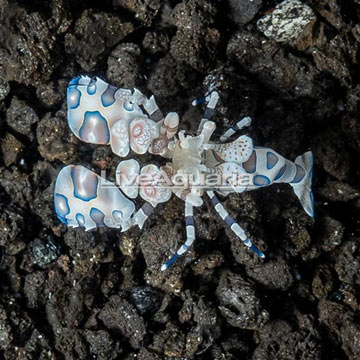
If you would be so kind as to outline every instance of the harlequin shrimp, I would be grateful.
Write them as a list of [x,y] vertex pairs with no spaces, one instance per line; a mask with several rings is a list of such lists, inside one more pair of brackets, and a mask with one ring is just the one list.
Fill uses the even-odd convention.
[[[253,244],[239,224],[232,218],[222,204],[217,195],[226,196],[231,193],[240,193],[268,186],[275,183],[287,183],[291,185],[306,213],[313,217],[313,197],[311,188],[312,178],[313,156],[310,151],[296,158],[294,162],[286,159],[272,149],[254,146],[250,137],[243,135],[232,141],[227,141],[230,137],[251,124],[251,119],[246,117],[224,133],[217,142],[210,140],[217,126],[210,119],[220,96],[215,90],[205,97],[194,101],[193,106],[206,102],[206,109],[195,136],[189,135],[178,129],[179,119],[177,113],[171,112],[164,117],[152,95],[149,99],[139,91],[117,88],[100,79],[81,76],[70,81],[67,91],[68,123],[71,130],[80,140],[94,144],[109,144],[113,152],[120,157],[127,157],[131,150],[137,154],[151,153],[168,160],[162,167],[152,164],[141,165],[134,159],[120,161],[116,170],[116,178],[117,186],[84,167],[79,165],[66,166],[59,173],[56,181],[54,199],[56,214],[62,222],[71,227],[83,227],[86,231],[94,228],[106,226],[120,229],[122,232],[136,225],[141,229],[158,204],[168,201],[173,194],[183,200],[186,230],[186,241],[178,250],[160,269],[164,271],[193,244],[195,237],[194,207],[200,207],[203,203],[203,195],[208,196],[217,213],[242,242],[260,257],[266,256]],[[137,211],[133,200],[139,196],[145,202]]]

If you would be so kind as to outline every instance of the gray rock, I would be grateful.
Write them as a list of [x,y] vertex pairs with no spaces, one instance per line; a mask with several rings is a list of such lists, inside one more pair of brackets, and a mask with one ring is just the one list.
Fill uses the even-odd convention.
[[86,232],[81,229],[82,228],[72,229],[70,227],[64,237],[64,240],[67,246],[68,246],[74,251],[78,251],[82,252],[84,251],[88,251],[96,246],[96,233],[94,232]]
[[26,298],[27,302],[27,307],[31,309],[37,308],[44,305],[43,287],[46,281],[46,276],[44,272],[40,271],[37,271],[26,275],[24,285],[24,294]]
[[166,31],[152,31],[146,33],[144,38],[142,42],[142,46],[151,54],[161,53],[164,54],[168,51],[170,43],[169,35],[168,35]]
[[0,246],[5,246],[3,247],[9,248],[10,244],[11,243],[22,238],[26,230],[24,218],[21,211],[17,210],[11,203],[6,209],[0,208]]
[[85,338],[89,345],[89,351],[92,357],[96,358],[100,360],[105,360],[115,359],[118,355],[119,350],[117,344],[115,344],[111,337],[109,333],[103,330],[95,331],[85,330]]
[[8,82],[7,82],[3,79],[0,78],[0,101],[4,100],[8,94],[10,90],[10,86]]
[[348,141],[346,138],[341,132],[334,128],[331,128],[324,131],[318,136],[313,138],[313,152],[317,154],[317,158],[315,161],[328,173],[336,179],[342,181],[346,180],[350,172],[351,159],[350,152],[348,148]]
[[163,0],[113,0],[113,6],[120,9],[124,8],[131,12],[135,15],[135,18],[146,26],[150,26],[151,25],[162,6],[165,1]]
[[294,278],[291,267],[288,262],[281,259],[275,259],[260,265],[247,269],[247,275],[252,279],[262,284],[269,289],[275,289],[284,291],[292,286],[294,282]]
[[24,144],[13,135],[11,133],[7,132],[0,141],[0,153],[2,153],[2,158],[5,165],[6,166],[8,166],[14,163],[18,160],[24,149]]
[[360,270],[359,239],[355,239],[348,241],[344,244],[338,257],[335,265],[335,269],[341,281],[351,284],[356,283],[354,284],[360,285]]
[[149,313],[155,313],[161,305],[161,298],[160,294],[156,289],[149,286],[139,286],[131,289],[131,299],[136,307],[140,314]]
[[230,325],[244,329],[253,329],[258,328],[268,320],[269,314],[260,304],[260,300],[256,294],[255,287],[251,284],[245,281],[240,275],[233,273],[226,269],[222,274],[220,278],[219,284],[216,290],[216,294],[220,301],[219,309]]
[[214,17],[217,12],[217,8],[213,2],[206,1],[200,0],[186,0],[176,5],[168,20],[168,21],[174,25],[179,29],[195,31],[208,26],[209,25],[214,22]]
[[89,71],[93,70],[98,62],[103,59],[105,51],[115,45],[126,36],[135,30],[133,26],[130,22],[123,21],[121,17],[105,12],[96,12],[89,10],[85,10],[75,24],[74,31],[65,35],[65,50],[67,54],[72,55],[85,71]]
[[327,300],[321,300],[318,305],[318,317],[320,324],[326,328],[330,334],[329,341],[337,345],[340,345],[349,359],[354,360],[358,359],[360,355],[360,348],[359,344],[360,332],[360,327],[357,320],[354,315],[354,313],[344,306]]
[[217,58],[217,49],[220,42],[220,32],[216,29],[211,27],[217,10],[215,6],[210,2],[199,0],[182,1],[180,4],[176,5],[168,21],[178,28],[177,32],[171,41],[170,48],[171,55],[179,62],[183,62],[198,70],[203,71],[208,69],[213,66]]
[[40,84],[36,91],[37,97],[40,101],[45,107],[50,108],[62,102],[64,98],[64,94],[66,93],[67,81],[62,79],[55,81],[51,81],[44,84]]
[[139,65],[140,49],[138,45],[131,43],[121,43],[113,50],[108,58],[108,67],[106,75],[109,82],[113,85],[118,87],[129,88],[134,88],[136,84],[136,81],[139,77]]
[[311,317],[300,314],[295,309],[295,318],[298,324],[298,328],[293,328],[291,324],[283,320],[277,320],[269,322],[259,331],[260,344],[255,350],[251,358],[252,360],[273,359],[281,359],[294,360],[298,359],[317,360],[322,358],[322,348],[320,342],[320,336],[319,332],[314,326]]
[[360,197],[360,190],[359,190],[344,182],[328,179],[323,185],[317,192],[327,200],[332,201],[339,201],[346,202]]
[[0,350],[5,350],[9,347],[11,342],[13,338],[11,331],[11,327],[8,324],[7,318],[5,310],[1,307],[0,308]]
[[237,25],[242,26],[249,22],[254,18],[256,14],[260,9],[262,5],[262,0],[227,0],[229,10],[228,15]]
[[17,132],[28,137],[33,140],[34,134],[32,130],[32,125],[39,121],[38,117],[35,111],[23,101],[17,98],[18,97],[13,97],[11,103],[11,104],[6,113],[6,121],[8,126]]
[[240,30],[231,37],[227,46],[227,55],[229,59],[237,63],[250,74],[256,74],[257,78],[276,92],[281,92],[283,97],[294,98],[305,96],[318,97],[323,96],[323,88],[328,85],[324,79],[318,76],[320,73],[310,61],[304,57],[295,56],[281,48],[279,44],[271,40],[266,39],[258,34],[249,32],[244,30]]
[[[67,30],[68,26],[70,25],[63,1],[50,1],[43,4],[44,10],[42,14],[36,11],[28,12],[23,6],[17,6],[16,2],[12,2],[8,4],[0,5],[0,21],[1,25],[0,34],[0,78],[9,81],[15,81],[29,85],[34,85],[48,79],[57,65],[59,64],[61,58],[58,54],[59,46],[57,42],[60,34]],[[51,20],[44,16],[46,12],[50,13]]]
[[124,299],[117,295],[113,295],[105,305],[99,314],[99,319],[103,321],[104,324],[108,329],[121,332],[124,336],[128,338],[131,345],[135,348],[141,348],[141,343],[145,335],[145,325],[143,320],[132,305]]
[[51,161],[60,160],[65,163],[72,163],[77,156],[75,144],[72,143],[74,139],[71,135],[67,124],[65,111],[59,110],[54,114],[49,112],[40,120],[36,130],[36,134],[38,143],[38,151],[43,158],[51,162]]
[[266,15],[257,21],[257,25],[259,30],[264,33],[264,35],[278,42],[293,44],[300,36],[304,32],[305,28],[316,21],[316,16],[312,9],[301,1],[297,0],[286,0],[276,6],[275,10],[271,13]]
[[172,96],[179,92],[183,87],[189,86],[189,81],[192,77],[192,72],[190,67],[185,65],[183,66],[178,64],[176,60],[168,53],[168,54],[161,58],[158,62],[154,67],[150,75],[147,85],[149,90],[153,93],[155,97],[167,97]]
[[36,239],[29,244],[29,261],[31,265],[36,265],[40,267],[44,267],[56,259],[59,255],[59,251],[57,247],[51,239],[45,242],[39,239]]

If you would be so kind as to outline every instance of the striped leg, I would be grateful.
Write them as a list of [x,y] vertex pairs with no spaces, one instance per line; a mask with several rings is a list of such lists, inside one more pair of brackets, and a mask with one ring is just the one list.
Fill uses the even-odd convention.
[[160,130],[160,134],[165,135],[169,139],[173,138],[177,132],[178,130],[179,121],[179,117],[177,113],[173,112],[169,113],[168,113],[161,125]]
[[207,105],[202,119],[199,126],[198,130],[199,134],[202,130],[204,123],[209,120],[212,116],[215,108],[219,99],[219,95],[218,92],[214,91],[208,95],[203,98],[196,100],[193,101],[192,105],[195,106],[199,104],[206,103],[207,103]]
[[256,246],[252,244],[250,240],[246,235],[244,231],[240,226],[228,213],[214,193],[213,191],[207,191],[207,193],[210,198],[213,205],[214,205],[215,209],[220,216],[225,222],[228,226],[235,234],[237,236],[242,240],[245,245],[262,258],[266,257],[265,256]]
[[143,105],[144,108],[148,114],[151,120],[161,124],[160,129],[160,134],[166,135],[168,139],[172,138],[176,133],[178,129],[179,119],[178,114],[173,112],[168,114],[165,118],[162,112],[159,108],[157,104],[153,95],[149,99],[145,98]]
[[135,89],[134,95],[138,100],[141,104],[149,116],[150,119],[157,123],[158,128],[160,133],[160,136],[152,141],[152,144],[149,150],[150,153],[161,155],[165,157],[169,157],[167,150],[168,140],[172,138],[176,134],[178,130],[179,118],[177,113],[173,112],[168,114],[165,118],[162,112],[159,108],[153,95],[149,99],[144,96],[139,90]]
[[225,132],[220,138],[220,142],[224,142],[226,141],[233,135],[245,127],[247,127],[251,125],[251,123],[252,119],[249,117],[245,117],[239,121]]
[[216,124],[212,121],[205,121],[202,128],[201,133],[202,134],[204,138],[203,140],[203,144],[207,145],[212,135],[216,128]]
[[133,224],[132,225],[134,226],[138,225],[138,226],[141,230],[146,220],[154,213],[155,207],[150,204],[149,202],[145,202],[143,206],[134,214],[132,220],[133,220]]
[[178,197],[184,201],[194,206],[198,207],[202,205],[203,203],[201,196],[194,191],[188,190],[190,189],[175,188],[174,190],[173,188],[173,193]]
[[185,211],[186,233],[187,239],[186,241],[178,250],[166,263],[161,266],[161,271],[165,271],[166,270],[176,261],[178,257],[184,254],[193,243],[195,239],[195,224],[193,214],[193,206],[185,201]]
[[151,99],[145,98],[147,99],[143,102],[143,106],[150,118],[152,120],[156,122],[162,121],[164,119],[164,115],[163,114],[159,108],[157,104],[153,95],[149,98]]

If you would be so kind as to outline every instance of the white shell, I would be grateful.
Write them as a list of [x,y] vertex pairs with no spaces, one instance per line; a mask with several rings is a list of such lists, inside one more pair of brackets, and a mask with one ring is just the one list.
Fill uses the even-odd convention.
[[155,165],[147,165],[142,168],[140,174],[141,176],[139,186],[139,193],[142,198],[146,201],[150,203],[155,207],[158,203],[162,203],[167,201],[171,198],[172,190],[169,184],[159,182],[162,176],[161,170]]
[[126,157],[129,153],[130,149],[129,130],[129,125],[127,121],[120,120],[115,123],[111,129],[110,134],[110,143],[112,151],[117,155],[121,157]]
[[226,162],[231,162],[242,163],[247,161],[251,155],[253,150],[253,143],[251,138],[245,135],[238,137],[234,142],[218,145],[215,149],[216,154],[223,160]]
[[140,165],[136,160],[132,159],[130,160],[126,160],[119,163],[116,170],[116,181],[119,186],[126,196],[135,199],[138,195],[138,186],[137,182],[140,169]]
[[152,142],[155,138],[159,137],[159,129],[157,124],[152,120],[145,118],[140,117],[133,120],[130,125],[130,143],[131,149],[135,152],[139,154],[143,154],[147,152]]
[[112,144],[113,151],[120,156],[126,156],[128,151],[124,150],[128,145],[129,141],[126,137],[119,140],[124,142],[121,147],[114,139],[114,133],[111,133],[112,128],[119,120],[124,124],[120,128],[128,128],[130,123],[134,118],[141,117],[147,117],[139,107],[136,101],[141,101],[138,95],[133,96],[131,91],[126,89],[120,89],[108,84],[99,78],[92,79],[87,76],[81,76],[71,80],[67,89],[68,120],[69,126],[72,131],[77,137],[83,141],[96,144]]
[[93,172],[82,166],[69,165],[63,168],[58,175],[55,186],[55,193],[54,200],[56,213],[61,221],[71,227],[85,227],[85,231],[98,227],[106,226],[115,228],[126,227],[129,220],[135,210],[135,207],[132,201],[126,198],[114,184],[102,178]]

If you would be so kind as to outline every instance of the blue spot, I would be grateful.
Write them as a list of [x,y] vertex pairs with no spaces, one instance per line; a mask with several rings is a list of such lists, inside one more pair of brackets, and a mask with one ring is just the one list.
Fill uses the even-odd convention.
[[312,212],[311,216],[314,217],[314,198],[312,190],[310,190],[310,196],[312,207]]
[[96,79],[91,79],[88,85],[87,89],[87,93],[90,95],[94,95],[96,93],[97,87],[96,83]]
[[70,111],[68,111],[67,115],[68,123],[70,128],[73,129],[75,128],[77,124],[77,123],[76,119],[77,120],[76,116],[74,116],[74,112]]
[[102,227],[105,226],[104,220],[105,216],[103,212],[96,208],[91,208],[90,212],[90,216],[93,221],[95,222],[98,227]]
[[76,109],[80,104],[81,92],[74,86],[72,86],[67,88],[67,103],[69,108],[72,109]]
[[89,171],[85,172],[85,179],[84,176],[83,169],[79,167],[73,167],[71,170],[71,176],[74,187],[74,197],[82,200],[87,202],[97,197],[98,178],[96,174]]
[[298,183],[304,178],[305,174],[305,173],[304,169],[300,166],[296,164],[296,166],[297,170],[294,178],[291,182],[292,183]]
[[243,163],[243,167],[246,171],[248,173],[254,173],[256,170],[256,166],[257,158],[256,151],[253,151],[248,160],[247,161]]
[[78,76],[74,78],[69,82],[69,86],[78,85],[78,82],[81,77],[82,76]]
[[184,243],[181,247],[182,252],[184,253],[188,250],[189,246],[188,246],[185,244]]
[[231,227],[235,222],[235,221],[231,216],[227,215],[224,220],[227,225],[227,226],[231,228]]
[[312,152],[311,155],[311,168],[309,173],[310,181],[312,181],[313,172],[314,168],[314,156]]
[[134,110],[133,104],[129,101],[125,101],[123,104],[123,108],[127,111],[130,112]]
[[115,95],[114,95],[117,90],[117,88],[113,86],[109,85],[108,86],[106,90],[105,90],[101,96],[101,101],[103,106],[106,107],[110,106],[111,105],[115,102]]
[[311,181],[312,181],[313,175],[313,169],[314,161],[314,157],[312,154],[312,161],[311,168],[309,176]]
[[267,158],[267,169],[271,169],[277,164],[278,160],[279,160],[277,156],[271,152],[267,152],[266,156]]
[[219,199],[214,195],[211,199],[212,204],[214,207],[218,204],[220,203]]
[[58,217],[63,223],[67,225],[68,223],[66,216],[67,215],[70,213],[70,206],[69,208],[68,200],[64,195],[56,193],[55,196],[54,201],[55,211]]
[[76,221],[77,221],[79,226],[81,227],[85,227],[85,218],[82,214],[78,213],[76,215]]
[[253,181],[254,185],[259,186],[266,186],[270,184],[270,179],[267,177],[263,175],[255,175],[253,179]]
[[247,239],[243,240],[244,245],[248,247],[250,247],[252,244],[250,239],[249,238],[245,238]]
[[262,251],[258,249],[255,245],[253,245],[249,248],[260,257],[263,258],[265,258],[265,256]]
[[206,98],[204,95],[204,97],[194,100],[194,104],[197,105],[202,104],[206,102]]
[[286,169],[286,165],[284,165],[279,171],[275,177],[274,180],[275,181],[281,178],[283,175]]
[[185,218],[185,222],[186,226],[195,226],[195,224],[194,217],[189,215],[190,216],[186,216]]
[[79,131],[79,137],[84,141],[92,143],[104,144],[108,144],[110,140],[110,134],[107,121],[100,113],[99,111],[86,111],[84,116],[84,120],[82,125]]
[[165,271],[167,269],[179,258],[179,254],[177,253],[176,253],[163,265]]

